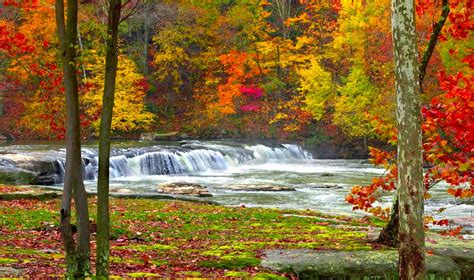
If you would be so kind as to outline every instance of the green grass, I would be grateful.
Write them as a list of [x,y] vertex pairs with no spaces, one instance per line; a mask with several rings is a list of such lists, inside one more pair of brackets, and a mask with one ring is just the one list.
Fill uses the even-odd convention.
[[[267,249],[299,249],[371,250],[371,246],[367,242],[367,235],[359,226],[378,225],[382,223],[378,220],[365,222],[345,217],[333,217],[315,212],[307,211],[225,207],[183,202],[140,199],[111,199],[111,267],[113,276],[150,277],[158,275],[165,277],[184,276],[191,277],[240,277],[248,279],[285,279],[271,271],[264,272],[260,266],[262,252]],[[59,201],[55,201],[28,203],[24,206],[7,202],[0,202],[0,226],[8,232],[0,239],[8,245],[0,247],[0,255],[5,265],[18,264],[20,260],[36,260],[25,264],[25,268],[33,266],[40,268],[57,265],[54,273],[61,275],[63,268],[61,254],[46,254],[40,249],[52,247],[61,253],[62,245],[58,238],[58,218]],[[96,219],[95,199],[89,199],[92,224]],[[22,239],[22,248],[16,247],[16,239]]]

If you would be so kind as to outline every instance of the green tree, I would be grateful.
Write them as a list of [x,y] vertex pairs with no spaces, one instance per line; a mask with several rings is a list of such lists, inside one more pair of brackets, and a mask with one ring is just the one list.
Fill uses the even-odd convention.
[[349,135],[359,137],[364,136],[368,136],[371,132],[372,127],[366,117],[366,113],[374,107],[375,107],[377,99],[377,90],[371,82],[369,77],[365,74],[364,69],[358,65],[352,67],[344,85],[338,88],[338,93],[339,93],[334,105],[334,123],[343,129],[343,131]]

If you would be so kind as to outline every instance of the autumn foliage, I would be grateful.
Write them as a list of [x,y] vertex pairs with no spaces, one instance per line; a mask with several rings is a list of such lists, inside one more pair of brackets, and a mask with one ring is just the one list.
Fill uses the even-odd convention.
[[[160,4],[147,2],[120,26],[120,50],[123,63],[120,71],[113,133],[125,136],[134,135],[146,130],[177,131],[198,137],[260,137],[310,139],[311,143],[325,140],[337,144],[355,139],[381,139],[385,135],[377,132],[381,125],[390,126],[394,124],[394,105],[389,1],[348,1],[344,0],[322,1],[234,1],[225,5],[217,1],[165,1]],[[2,59],[2,117],[0,121],[0,133],[17,138],[64,138],[63,95],[58,61],[52,1],[27,1],[3,0],[0,23],[0,55]],[[472,90],[472,48],[469,44],[473,27],[472,18],[472,0],[450,1],[449,17],[431,60],[424,83],[425,121],[426,143],[432,157],[459,150],[455,165],[462,169],[466,168],[465,149],[461,148],[470,136],[454,130],[469,123],[455,124],[456,117],[468,114],[450,105],[447,99],[460,100],[455,104],[470,109],[465,98],[444,95],[443,91],[466,97]],[[80,80],[82,124],[84,138],[95,135],[100,113],[100,96],[103,61],[97,58],[104,54],[105,19],[97,1],[85,1],[79,8],[78,76]],[[440,3],[430,0],[417,0],[417,6],[420,53],[424,51],[435,20],[441,10]],[[451,172],[444,166],[435,172],[442,174]],[[126,114],[131,108],[137,108],[137,115]],[[436,128],[442,118],[443,131]],[[439,147],[440,137],[448,144]],[[447,133],[460,140],[446,139]]]
[[[437,76],[439,89],[442,93],[434,96],[429,103],[423,106],[423,156],[426,166],[424,180],[426,200],[431,197],[429,193],[430,189],[442,182],[448,183],[447,192],[458,199],[468,199],[474,197],[474,102],[473,79],[472,73],[474,69],[473,56],[469,54],[459,57],[464,50],[448,49],[449,59],[454,60],[458,59],[460,66],[456,72],[449,74],[444,70],[438,71]],[[389,152],[374,148],[370,148],[371,162],[376,165],[384,167],[387,171],[381,178],[374,178],[372,184],[365,186],[356,186],[346,198],[347,202],[354,205],[354,209],[358,209],[370,212],[381,217],[388,218],[388,209],[384,209],[376,203],[382,194],[396,189],[397,173],[395,152]],[[450,21],[442,34],[442,41],[452,40],[458,42],[461,47],[463,42],[467,39],[473,27],[471,18],[472,6],[472,1],[458,1],[451,3],[452,12],[449,17]],[[377,117],[372,118],[376,132],[392,144],[396,144],[396,131],[393,126]],[[429,3],[421,1],[416,12],[421,16],[434,8]],[[448,220],[437,221],[429,216],[425,221],[438,225],[448,225]],[[454,229],[459,232],[459,228]]]

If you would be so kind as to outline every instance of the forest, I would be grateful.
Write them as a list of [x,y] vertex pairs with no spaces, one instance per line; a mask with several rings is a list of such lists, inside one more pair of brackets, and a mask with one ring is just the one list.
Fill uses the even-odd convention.
[[[313,143],[330,138],[335,141],[360,137],[382,137],[375,130],[379,124],[394,124],[395,110],[392,43],[390,29],[390,1],[277,1],[204,1],[146,1],[125,7],[124,18],[119,27],[119,65],[112,130],[114,135],[132,138],[141,132],[176,132],[194,137],[213,138],[303,138]],[[57,55],[58,41],[55,31],[53,1],[28,1],[23,5],[9,5],[6,0],[1,14],[2,58],[2,120],[0,128],[4,136],[16,139],[60,139],[65,137],[64,96],[60,87],[62,76]],[[438,98],[460,84],[467,91],[471,90],[469,81],[472,69],[472,52],[470,2],[453,1],[449,17],[427,68],[423,85],[423,104],[448,102]],[[78,66],[80,74],[81,129],[84,138],[97,136],[101,102],[100,93],[103,86],[106,27],[106,15],[99,1],[82,1],[79,10],[78,33]],[[417,12],[418,43],[421,53],[428,45],[429,36],[442,8],[431,1],[418,1]],[[128,114],[133,107],[135,114]]]
[[473,0],[6,0],[2,0],[0,7],[0,214],[0,277],[66,278],[235,279],[370,279],[474,279],[474,89]]

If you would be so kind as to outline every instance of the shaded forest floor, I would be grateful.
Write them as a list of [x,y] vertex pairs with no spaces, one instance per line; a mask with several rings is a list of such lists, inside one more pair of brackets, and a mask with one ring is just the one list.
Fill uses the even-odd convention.
[[[238,277],[258,279],[280,279],[296,277],[267,270],[261,266],[262,252],[266,249],[290,249],[303,248],[321,250],[376,250],[368,240],[373,227],[382,225],[377,220],[330,216],[310,211],[281,210],[239,207],[233,208],[188,202],[141,199],[127,199],[111,198],[111,204],[111,271],[113,276],[128,277],[214,278],[219,277]],[[59,199],[39,200],[18,199],[0,202],[0,267],[3,271],[1,277],[11,276],[60,277],[64,273],[63,254],[58,225]],[[89,198],[92,228],[94,232],[96,198]],[[95,249],[95,231],[92,235],[92,253]],[[15,188],[3,187],[3,191],[14,191]]]

